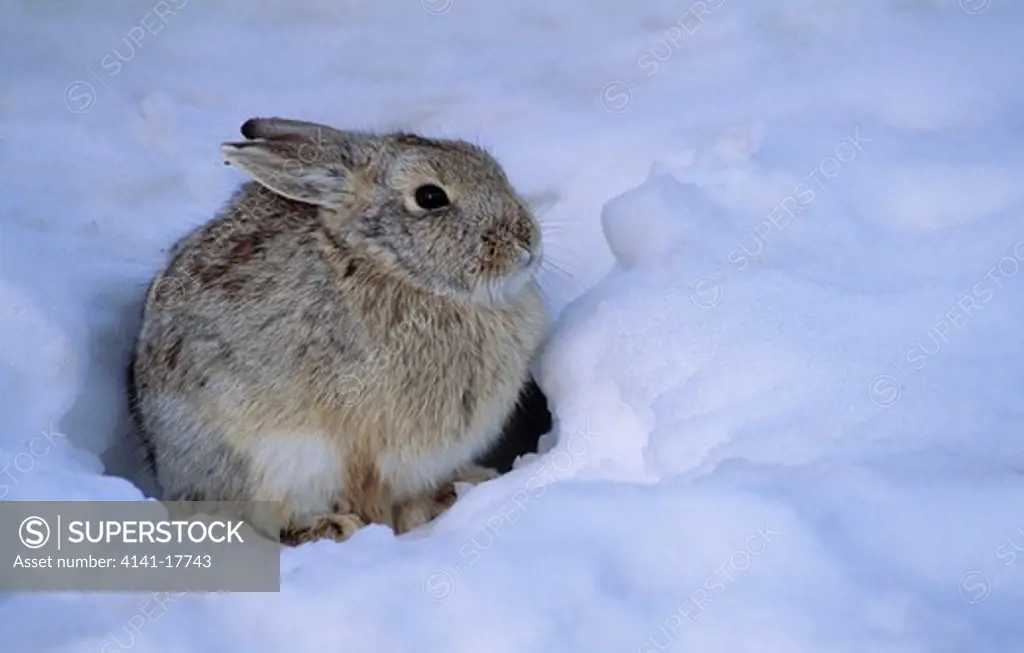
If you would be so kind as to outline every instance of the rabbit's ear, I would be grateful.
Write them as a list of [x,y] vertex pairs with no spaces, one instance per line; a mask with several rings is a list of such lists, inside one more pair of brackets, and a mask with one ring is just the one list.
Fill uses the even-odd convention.
[[351,134],[345,133],[326,125],[292,119],[276,117],[255,117],[247,120],[240,128],[241,133],[247,140],[297,137],[301,138],[312,139],[319,143],[326,139],[337,141],[344,141],[350,138]]
[[327,207],[337,207],[345,204],[352,194],[352,174],[339,152],[299,140],[279,141],[254,140],[243,142],[222,143],[221,149],[225,162],[245,170],[259,183],[275,193],[300,202]]

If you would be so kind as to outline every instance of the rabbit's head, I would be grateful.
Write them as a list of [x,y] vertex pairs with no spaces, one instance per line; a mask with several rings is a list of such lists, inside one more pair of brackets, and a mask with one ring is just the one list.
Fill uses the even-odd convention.
[[500,165],[483,149],[463,141],[429,139],[406,133],[374,134],[336,130],[327,126],[277,118],[254,118],[243,124],[242,133],[248,141],[222,144],[225,161],[246,171],[262,186],[274,193],[296,201],[317,206],[328,232],[360,254],[382,263],[411,282],[434,293],[459,297],[486,305],[501,304],[517,296],[533,279],[541,258],[541,229],[527,204],[515,192]]

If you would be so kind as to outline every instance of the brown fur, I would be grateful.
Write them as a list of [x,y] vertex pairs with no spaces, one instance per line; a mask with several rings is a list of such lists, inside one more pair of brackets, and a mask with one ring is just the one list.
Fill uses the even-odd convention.
[[[181,240],[149,291],[131,377],[136,419],[167,500],[182,496],[214,500],[279,502],[281,538],[294,543],[317,537],[348,538],[355,523],[384,523],[403,533],[447,507],[451,482],[472,471],[471,460],[493,444],[514,404],[547,323],[534,277],[540,254],[540,228],[495,161],[473,145],[406,135],[368,135],[278,119],[255,119],[246,123],[248,142],[225,145],[225,157],[256,177],[237,192],[219,217]],[[427,182],[444,188],[452,205],[433,211],[420,210],[413,198],[416,187]]]

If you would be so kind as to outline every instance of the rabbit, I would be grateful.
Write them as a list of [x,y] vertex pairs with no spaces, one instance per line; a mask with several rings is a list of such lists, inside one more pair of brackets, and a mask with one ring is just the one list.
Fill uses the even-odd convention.
[[432,139],[405,132],[376,133],[338,130],[325,125],[283,118],[251,118],[241,126],[244,141],[222,143],[223,160],[250,175],[213,220],[184,237],[171,248],[169,263],[149,285],[130,369],[128,393],[136,429],[165,500],[258,502],[274,508],[253,526],[288,546],[325,538],[342,541],[367,524],[379,522],[402,534],[438,516],[454,502],[454,482],[479,483],[498,474],[472,462],[497,445],[504,424],[514,409],[548,324],[536,275],[543,255],[540,224],[495,159],[481,148],[465,141]]

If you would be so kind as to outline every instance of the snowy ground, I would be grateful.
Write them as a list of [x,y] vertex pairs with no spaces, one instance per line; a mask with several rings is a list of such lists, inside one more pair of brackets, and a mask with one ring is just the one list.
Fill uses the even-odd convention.
[[1024,7],[1012,0],[569,1],[398,0],[83,2],[4,1],[0,4],[0,136],[0,499],[135,499],[141,491],[118,476],[131,462],[109,447],[124,430],[122,373],[146,283],[175,238],[210,217],[241,177],[221,165],[217,148],[251,115],[287,115],[347,126],[403,127],[487,144],[543,215],[552,267],[544,282],[558,320],[538,371],[556,412],[556,449],[467,495],[433,530],[397,539],[385,528],[367,528],[346,544],[317,543],[283,553],[281,594],[0,596],[0,648],[7,651],[182,653],[373,651],[515,652],[702,651],[805,653],[1024,652],[1024,340],[1018,335],[1024,312],[1024,91],[1020,71]]

